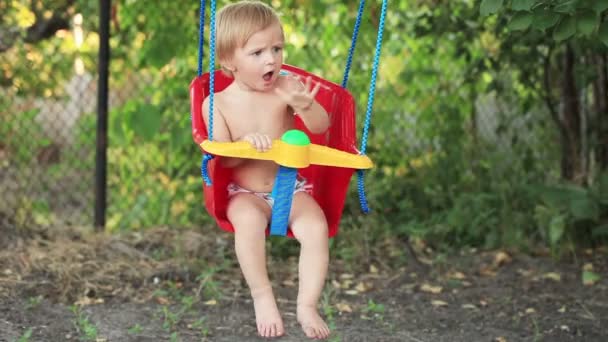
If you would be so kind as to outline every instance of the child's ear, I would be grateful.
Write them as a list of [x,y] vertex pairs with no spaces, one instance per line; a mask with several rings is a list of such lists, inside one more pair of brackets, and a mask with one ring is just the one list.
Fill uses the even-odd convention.
[[227,70],[227,71],[234,72],[236,71],[236,66],[235,68],[234,64],[231,59],[229,60],[224,60],[220,61],[220,63],[221,67]]

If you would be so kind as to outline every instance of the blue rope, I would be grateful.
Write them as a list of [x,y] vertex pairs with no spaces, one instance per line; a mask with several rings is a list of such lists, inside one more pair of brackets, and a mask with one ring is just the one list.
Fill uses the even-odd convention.
[[203,65],[203,54],[204,36],[205,14],[205,0],[201,0],[200,4],[200,8],[199,31],[199,38],[198,61],[198,70],[197,75],[200,76],[202,75]]
[[355,25],[354,27],[353,34],[349,51],[346,65],[343,78],[342,85],[341,83],[342,88],[346,88],[348,80],[354,54],[357,40],[361,22],[364,10],[365,0],[360,0],[358,12]]
[[[368,99],[366,115],[362,140],[360,151],[363,156],[366,150],[369,132],[369,128],[371,121],[371,116],[375,93],[376,87],[376,83],[378,71],[381,52],[383,33],[387,9],[387,0],[383,0],[377,38],[370,85]],[[366,198],[364,186],[364,174],[362,170],[358,170],[357,174],[358,176],[358,182],[359,198],[362,210],[365,214],[369,212],[368,202]]]
[[[208,140],[213,141],[213,129],[214,107],[215,70],[215,63],[216,33],[215,25],[216,7],[216,0],[211,0],[210,3],[211,10],[210,17],[210,39],[209,43],[210,47],[209,58],[209,73],[210,77],[209,84],[209,119]],[[207,186],[211,186],[212,182],[208,172],[208,163],[214,156],[205,153],[202,160],[201,169],[202,176]]]

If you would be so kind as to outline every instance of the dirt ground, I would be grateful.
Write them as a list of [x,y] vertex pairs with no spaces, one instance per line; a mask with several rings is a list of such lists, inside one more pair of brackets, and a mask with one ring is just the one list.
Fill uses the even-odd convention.
[[[79,230],[41,231],[25,234],[2,227],[0,234],[0,341],[262,341],[256,335],[252,305],[234,259],[229,235],[161,228],[123,235],[89,234]],[[435,255],[422,247],[417,249],[422,265],[402,257],[386,256],[388,249],[405,249],[397,240],[363,260],[345,262],[334,254],[327,286],[320,307],[333,330],[330,341],[446,341],[455,342],[486,341],[608,341],[608,249],[586,250],[558,261],[548,256],[530,256],[501,251],[469,251],[454,255]],[[272,254],[268,262],[287,332],[279,341],[306,341],[296,321],[297,266],[295,253],[281,261]]]

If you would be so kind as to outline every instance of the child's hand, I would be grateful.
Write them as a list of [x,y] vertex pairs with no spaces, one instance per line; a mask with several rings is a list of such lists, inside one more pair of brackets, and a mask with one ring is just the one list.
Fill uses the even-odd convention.
[[268,135],[256,133],[251,133],[244,136],[241,140],[251,143],[254,148],[259,152],[265,152],[269,150],[272,146],[272,139]]
[[275,92],[289,105],[294,109],[294,111],[299,113],[310,109],[320,88],[321,84],[317,82],[313,89],[312,84],[312,79],[309,75],[303,85],[298,76],[289,76],[287,80],[285,89],[275,88]]

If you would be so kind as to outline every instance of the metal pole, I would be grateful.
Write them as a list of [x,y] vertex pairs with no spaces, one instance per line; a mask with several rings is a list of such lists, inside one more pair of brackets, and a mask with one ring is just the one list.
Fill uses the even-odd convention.
[[99,36],[100,40],[99,51],[98,76],[97,121],[96,146],[96,162],[95,185],[95,210],[94,223],[96,231],[102,231],[105,226],[107,178],[107,153],[108,101],[108,88],[110,53],[109,41],[110,33],[110,22],[111,0],[100,0],[100,19]]

